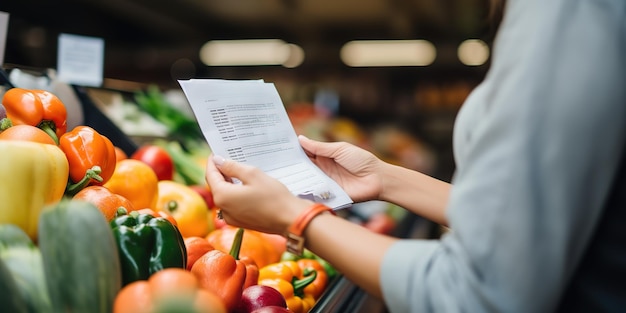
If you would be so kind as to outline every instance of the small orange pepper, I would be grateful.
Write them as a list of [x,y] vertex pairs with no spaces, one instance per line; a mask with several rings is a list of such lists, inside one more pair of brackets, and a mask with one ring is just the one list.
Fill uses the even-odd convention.
[[59,146],[65,154],[70,165],[70,179],[73,184],[68,184],[67,195],[73,195],[88,185],[104,185],[114,173],[116,165],[116,158],[114,146],[108,138],[89,126],[81,125],[62,135],[59,141]]
[[322,294],[325,290],[327,286],[329,279],[325,269],[322,264],[318,261],[314,259],[300,259],[295,261],[303,272],[313,269],[313,270],[317,271],[317,276],[315,280],[310,284],[306,286],[303,290],[305,294],[309,294],[313,296],[313,298],[317,300]]
[[62,101],[55,95],[45,90],[15,88],[11,88],[4,93],[2,103],[6,110],[7,118],[11,121],[13,125],[19,125],[24,124],[39,127],[51,136],[56,143],[59,144],[59,138],[67,131],[67,113],[66,108]]
[[229,312],[234,311],[239,304],[244,288],[247,273],[246,264],[238,259],[244,232],[244,228],[239,228],[233,242],[230,252],[226,253],[216,249],[208,252],[198,259],[192,266],[191,271],[199,280],[200,286],[218,295],[225,304]]

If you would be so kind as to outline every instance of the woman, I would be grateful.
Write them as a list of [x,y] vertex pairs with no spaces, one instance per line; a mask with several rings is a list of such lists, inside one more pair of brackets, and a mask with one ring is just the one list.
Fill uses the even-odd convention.
[[[495,43],[491,68],[483,83],[469,96],[458,115],[453,138],[456,170],[452,185],[413,171],[385,163],[370,153],[346,143],[321,143],[301,137],[299,142],[315,163],[342,186],[356,202],[378,199],[394,203],[431,220],[449,226],[451,230],[439,240],[398,239],[375,234],[331,214],[316,214],[304,227],[305,246],[333,264],[349,279],[372,294],[382,297],[391,312],[534,312],[573,311],[596,312],[626,310],[626,233],[621,230],[626,222],[625,176],[626,106],[626,2],[621,0],[510,0],[507,5]],[[311,208],[312,202],[292,196],[284,186],[255,168],[214,156],[208,162],[206,176],[226,222],[233,225],[285,235],[296,220]],[[243,184],[231,184],[228,177],[237,177]]]

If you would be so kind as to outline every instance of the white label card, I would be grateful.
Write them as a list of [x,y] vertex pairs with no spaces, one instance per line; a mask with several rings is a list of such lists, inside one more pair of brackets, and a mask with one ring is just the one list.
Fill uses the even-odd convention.
[[0,11],[0,65],[1,67],[4,63],[4,59],[6,48],[6,43],[8,30],[9,14],[10,13]]
[[82,36],[69,34],[60,34],[58,42],[58,52],[57,65],[58,79],[66,83],[85,86],[98,87],[102,85],[103,77],[104,49],[104,41],[102,38]]

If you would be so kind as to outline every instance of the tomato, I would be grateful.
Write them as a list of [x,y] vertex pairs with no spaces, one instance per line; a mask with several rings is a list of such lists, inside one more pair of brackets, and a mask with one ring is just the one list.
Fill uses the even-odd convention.
[[372,215],[368,219],[364,224],[365,227],[377,233],[385,234],[389,234],[393,231],[396,226],[396,222],[391,216],[384,212],[380,212]]
[[156,211],[164,211],[173,216],[183,237],[188,237],[195,236],[204,237],[214,229],[213,221],[209,215],[209,210],[205,202],[199,194],[187,186],[178,182],[167,180],[163,180],[158,182],[157,200],[155,205]]
[[173,159],[165,149],[154,145],[143,145],[133,153],[130,158],[141,161],[149,165],[154,171],[156,173],[159,180],[172,180],[175,169]]
[[191,185],[189,187],[199,193],[205,201],[209,209],[214,209],[215,205],[210,187],[207,185]]

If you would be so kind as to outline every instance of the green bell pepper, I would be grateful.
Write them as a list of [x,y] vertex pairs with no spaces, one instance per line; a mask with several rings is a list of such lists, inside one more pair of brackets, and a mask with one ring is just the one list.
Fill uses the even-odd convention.
[[118,248],[122,272],[122,284],[126,285],[134,281],[147,279],[154,273],[165,268],[176,267],[186,269],[187,253],[183,238],[177,227],[163,217],[155,217],[151,215],[134,211],[127,214],[125,209],[121,208],[110,223]]

